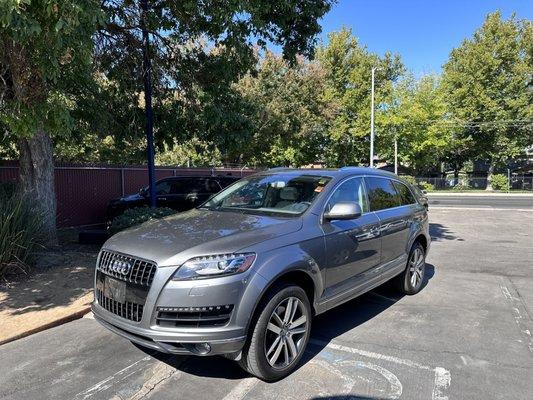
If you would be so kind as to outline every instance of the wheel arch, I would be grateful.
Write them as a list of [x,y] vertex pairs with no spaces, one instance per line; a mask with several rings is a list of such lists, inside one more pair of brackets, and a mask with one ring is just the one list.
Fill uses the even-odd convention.
[[424,253],[426,253],[428,248],[428,240],[424,234],[423,233],[419,233],[415,238],[412,243],[411,247],[415,245],[416,243],[420,243],[424,249]]
[[269,292],[278,285],[287,284],[294,284],[301,287],[307,295],[311,306],[311,311],[314,316],[316,310],[315,305],[316,295],[318,290],[316,281],[312,277],[310,273],[306,269],[300,268],[293,268],[283,272],[271,279],[268,285],[267,284],[255,303],[249,320],[246,329],[246,335],[249,336],[250,329],[255,322],[258,316],[258,308]]

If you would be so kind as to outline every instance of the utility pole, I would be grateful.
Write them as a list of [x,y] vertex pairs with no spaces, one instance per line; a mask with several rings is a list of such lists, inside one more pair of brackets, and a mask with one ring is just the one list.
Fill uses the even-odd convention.
[[155,179],[154,156],[153,131],[152,89],[151,78],[151,66],[149,40],[149,34],[146,27],[148,8],[148,0],[141,0],[141,14],[140,23],[142,31],[143,47],[143,70],[144,90],[146,125],[147,151],[149,186],[149,204],[152,208],[156,207]]
[[398,172],[398,140],[397,135],[395,135],[394,142],[394,172],[397,176]]
[[376,67],[372,67],[371,74],[372,75],[371,82],[371,121],[370,144],[370,167],[373,168],[374,166],[374,89],[375,83],[374,85]]

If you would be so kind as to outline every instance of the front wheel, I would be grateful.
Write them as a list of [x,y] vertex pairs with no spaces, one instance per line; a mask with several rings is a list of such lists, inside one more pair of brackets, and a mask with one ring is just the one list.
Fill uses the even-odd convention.
[[425,275],[425,251],[423,246],[417,241],[412,247],[409,256],[406,268],[402,274],[397,277],[397,286],[401,292],[408,295],[412,295],[418,293],[422,287]]
[[265,381],[272,381],[280,379],[290,374],[295,369],[303,355],[309,339],[311,324],[311,307],[305,291],[301,287],[293,285],[284,285],[269,292],[258,308],[260,313],[254,325],[251,329],[251,336],[244,349],[240,365],[250,373]]

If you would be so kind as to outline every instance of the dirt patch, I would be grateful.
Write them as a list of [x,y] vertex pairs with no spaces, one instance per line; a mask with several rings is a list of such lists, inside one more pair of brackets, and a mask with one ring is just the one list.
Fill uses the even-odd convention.
[[7,276],[6,280],[0,283],[0,344],[19,338],[54,325],[59,322],[82,316],[88,309],[93,298],[92,291],[96,258],[99,246],[79,245],[75,242],[76,235],[63,233],[60,247],[41,252],[37,256],[36,264],[29,274],[18,273]]

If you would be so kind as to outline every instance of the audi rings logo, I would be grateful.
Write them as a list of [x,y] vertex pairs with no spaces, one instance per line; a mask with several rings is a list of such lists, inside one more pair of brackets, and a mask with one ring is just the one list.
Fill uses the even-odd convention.
[[119,274],[124,275],[124,276],[128,275],[132,267],[131,264],[125,261],[118,260],[114,260],[111,264],[108,269],[113,272]]

